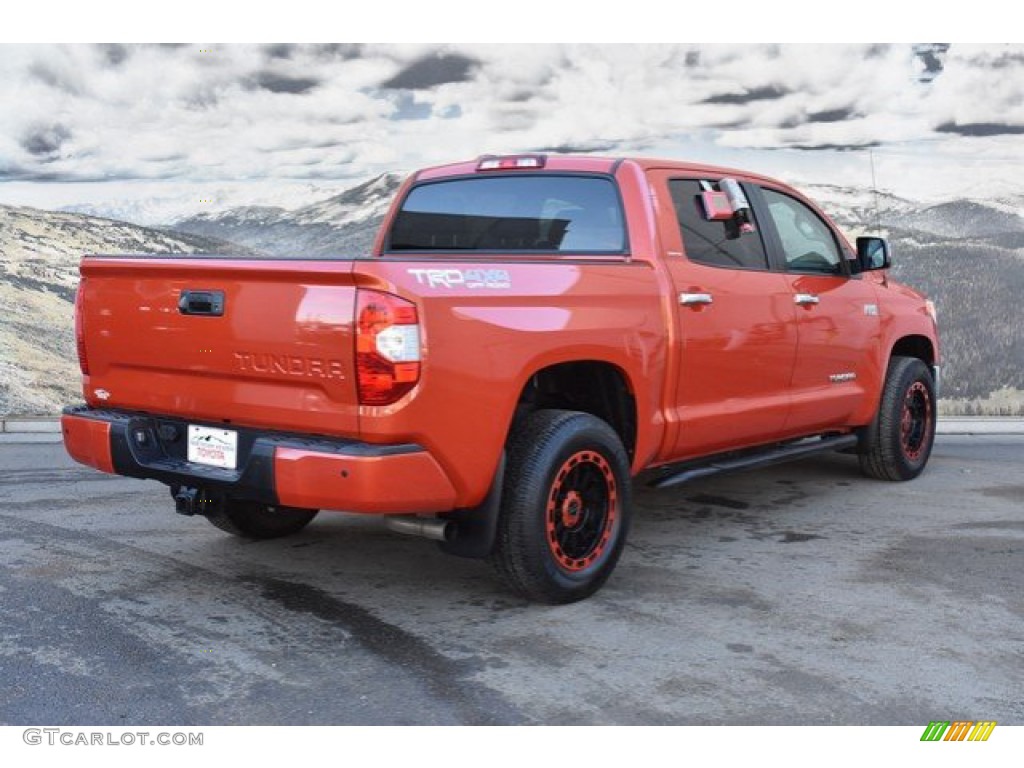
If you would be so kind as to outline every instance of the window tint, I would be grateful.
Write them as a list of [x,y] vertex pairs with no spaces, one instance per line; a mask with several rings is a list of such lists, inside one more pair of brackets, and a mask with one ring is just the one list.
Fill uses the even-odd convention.
[[796,199],[769,189],[763,189],[764,198],[782,244],[787,271],[835,274],[841,274],[841,257],[832,231],[812,209]]
[[523,176],[485,176],[427,183],[414,188],[406,198],[389,234],[388,247],[390,251],[419,250],[455,251],[476,250],[483,251],[621,253],[625,248],[625,231],[619,199],[611,179],[595,177],[549,175]]
[[700,195],[703,190],[700,182],[696,180],[671,180],[669,185],[687,257],[693,261],[716,266],[765,270],[768,266],[765,250],[760,234],[756,231],[741,235],[733,222],[707,221],[704,216]]

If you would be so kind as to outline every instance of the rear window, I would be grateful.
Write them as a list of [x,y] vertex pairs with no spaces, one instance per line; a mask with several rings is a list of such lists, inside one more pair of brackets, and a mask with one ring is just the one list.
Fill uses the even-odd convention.
[[485,176],[426,183],[413,188],[404,201],[391,228],[387,242],[387,251],[446,251],[623,253],[626,242],[620,200],[612,180],[604,177],[560,176],[547,174],[524,176]]

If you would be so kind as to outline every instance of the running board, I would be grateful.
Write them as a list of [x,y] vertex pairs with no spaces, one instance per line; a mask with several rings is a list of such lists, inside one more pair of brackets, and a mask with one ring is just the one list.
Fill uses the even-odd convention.
[[802,441],[798,443],[778,447],[742,456],[723,457],[699,464],[690,463],[683,468],[674,471],[649,483],[653,488],[665,488],[721,473],[763,467],[786,462],[822,452],[842,450],[856,446],[858,441],[857,435],[845,434]]

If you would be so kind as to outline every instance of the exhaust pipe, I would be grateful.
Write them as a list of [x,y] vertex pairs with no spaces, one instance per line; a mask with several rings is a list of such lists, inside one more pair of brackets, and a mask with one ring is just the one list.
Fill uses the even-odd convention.
[[454,537],[455,527],[452,521],[443,520],[436,518],[425,518],[413,516],[388,516],[385,520],[386,527],[393,532],[426,538],[438,541],[451,541]]

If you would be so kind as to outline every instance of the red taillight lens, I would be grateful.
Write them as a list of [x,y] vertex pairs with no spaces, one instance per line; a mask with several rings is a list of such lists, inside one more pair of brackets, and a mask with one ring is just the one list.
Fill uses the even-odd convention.
[[378,291],[360,290],[357,295],[356,312],[356,364],[359,400],[362,405],[387,405],[395,402],[416,386],[420,378],[421,346],[417,307],[413,303],[399,297]]
[[81,373],[84,375],[89,375],[89,368],[84,336],[84,322],[82,310],[83,295],[85,286],[85,279],[82,278],[76,292],[74,311],[74,315],[75,333],[77,352]]

